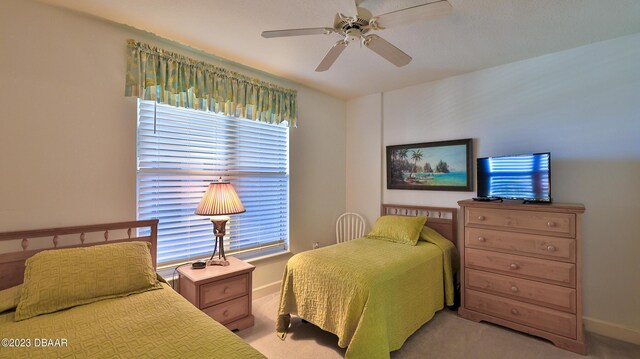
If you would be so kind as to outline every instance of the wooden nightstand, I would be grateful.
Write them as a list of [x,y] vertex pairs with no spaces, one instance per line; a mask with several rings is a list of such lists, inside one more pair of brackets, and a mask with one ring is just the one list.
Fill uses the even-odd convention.
[[254,317],[252,313],[252,272],[256,267],[233,257],[226,257],[230,264],[229,266],[208,266],[204,269],[193,269],[189,266],[180,267],[178,271],[179,275],[179,293],[198,308],[231,330],[240,330],[248,328],[254,325]]

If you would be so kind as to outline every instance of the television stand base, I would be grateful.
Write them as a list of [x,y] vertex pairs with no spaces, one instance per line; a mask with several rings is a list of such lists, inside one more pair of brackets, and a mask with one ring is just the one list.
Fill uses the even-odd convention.
[[522,204],[552,204],[552,200],[551,199],[548,201],[530,200],[523,200]]
[[492,201],[496,201],[503,202],[503,200],[502,198],[492,197],[474,197],[476,198],[471,198],[475,201],[487,202]]

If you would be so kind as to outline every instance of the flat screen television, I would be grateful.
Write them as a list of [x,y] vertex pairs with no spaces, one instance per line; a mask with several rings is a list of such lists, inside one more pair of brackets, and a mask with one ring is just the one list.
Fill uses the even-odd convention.
[[550,152],[530,154],[481,158],[477,158],[477,193],[478,197],[522,200],[528,202],[551,202],[550,187]]

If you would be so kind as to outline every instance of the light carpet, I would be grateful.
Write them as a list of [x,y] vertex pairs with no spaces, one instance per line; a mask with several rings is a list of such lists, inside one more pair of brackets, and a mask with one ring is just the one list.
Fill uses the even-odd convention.
[[[487,323],[477,323],[458,317],[453,311],[446,309],[436,314],[434,318],[422,327],[408,339],[400,350],[391,353],[392,359],[411,358],[425,359],[429,358],[448,359],[468,358],[481,359],[515,358],[520,359],[573,359],[590,358],[613,359],[640,359],[640,346],[622,342],[601,336],[587,333],[588,355],[582,356],[557,348],[548,341]],[[275,334],[275,324],[279,295],[275,293],[253,301],[253,313],[255,317],[255,326],[237,333],[243,339],[270,359],[293,358],[316,359],[344,358],[345,350],[337,346],[337,337],[293,316],[289,333],[285,341],[281,341]]]

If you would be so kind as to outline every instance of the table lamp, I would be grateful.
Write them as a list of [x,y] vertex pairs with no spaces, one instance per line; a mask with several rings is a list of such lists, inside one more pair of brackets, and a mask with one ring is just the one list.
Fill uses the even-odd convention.
[[[238,214],[246,211],[233,187],[230,182],[222,181],[221,176],[217,182],[213,182],[209,184],[208,188],[195,211],[196,215],[210,216],[213,224],[213,232],[215,236],[215,241],[214,250],[210,259],[207,263],[209,265],[220,265],[225,266],[229,265],[224,252],[223,238],[225,234],[226,223],[230,219],[227,215]],[[219,245],[218,259],[213,259]]]

